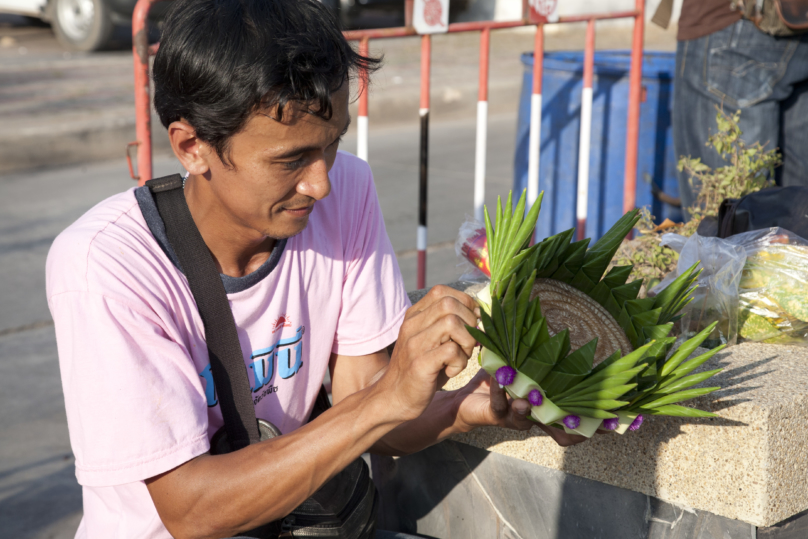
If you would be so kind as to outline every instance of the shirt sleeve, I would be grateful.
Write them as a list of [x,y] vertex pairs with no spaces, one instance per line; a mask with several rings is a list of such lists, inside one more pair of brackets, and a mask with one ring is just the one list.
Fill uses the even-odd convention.
[[103,487],[141,481],[167,471],[209,450],[207,407],[203,387],[188,350],[178,339],[169,339],[169,332],[143,307],[91,292],[62,292],[49,300],[55,326],[71,444],[76,457],[76,473],[79,484],[91,487]]
[[357,172],[365,184],[359,189],[351,190],[351,201],[345,204],[350,209],[343,214],[351,217],[345,252],[345,275],[342,290],[342,304],[332,353],[348,356],[360,356],[377,352],[395,341],[406,311],[410,305],[396,257],[386,231],[383,217],[370,170],[366,163],[361,162]]

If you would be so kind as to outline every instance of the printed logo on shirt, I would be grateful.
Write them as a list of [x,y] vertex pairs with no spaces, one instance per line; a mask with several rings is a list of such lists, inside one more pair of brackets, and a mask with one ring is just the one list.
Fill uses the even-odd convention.
[[272,333],[274,333],[281,329],[287,327],[291,327],[291,321],[287,315],[281,315],[274,323]]
[[[251,355],[249,368],[252,372],[253,381],[251,388],[254,393],[261,393],[254,397],[254,404],[258,404],[266,395],[277,392],[278,386],[268,386],[275,374],[275,365],[281,379],[288,379],[294,376],[302,367],[303,345],[302,337],[305,332],[305,326],[300,326],[293,337],[278,340],[271,346],[253,351]],[[212,407],[218,405],[218,399],[215,388],[210,363],[199,374],[205,381],[205,390],[208,407]]]

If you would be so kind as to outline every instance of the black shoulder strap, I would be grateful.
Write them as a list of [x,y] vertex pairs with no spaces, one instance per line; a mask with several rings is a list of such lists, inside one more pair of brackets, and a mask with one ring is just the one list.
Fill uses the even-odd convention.
[[177,256],[181,267],[187,278],[204,326],[213,378],[231,449],[235,451],[259,440],[259,432],[249,382],[235,323],[221,278],[211,255],[189,211],[182,187],[182,177],[177,174],[145,182],[154,196],[158,211],[164,223],[169,242]]

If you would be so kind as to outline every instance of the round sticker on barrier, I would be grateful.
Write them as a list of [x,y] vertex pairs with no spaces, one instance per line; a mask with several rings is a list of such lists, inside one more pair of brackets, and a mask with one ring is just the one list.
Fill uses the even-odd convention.
[[415,0],[413,16],[413,25],[416,31],[420,34],[425,34],[444,33],[448,31],[449,0]]
[[558,22],[558,0],[529,0],[530,12],[530,22],[535,23],[554,22]]

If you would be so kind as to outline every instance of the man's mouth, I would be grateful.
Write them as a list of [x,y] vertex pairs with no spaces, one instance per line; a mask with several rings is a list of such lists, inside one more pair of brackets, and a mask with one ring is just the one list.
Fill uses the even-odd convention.
[[285,208],[284,211],[289,215],[300,218],[308,216],[313,210],[314,204],[307,205],[291,208]]

